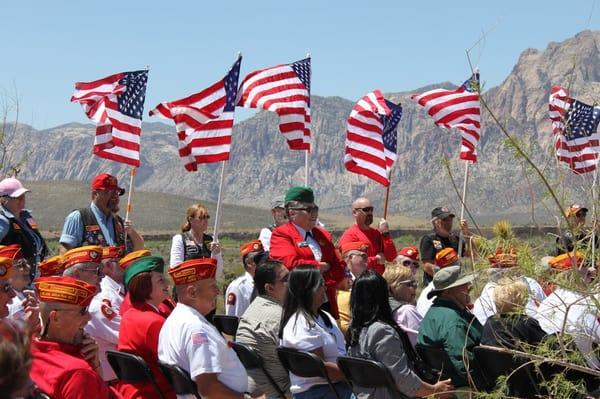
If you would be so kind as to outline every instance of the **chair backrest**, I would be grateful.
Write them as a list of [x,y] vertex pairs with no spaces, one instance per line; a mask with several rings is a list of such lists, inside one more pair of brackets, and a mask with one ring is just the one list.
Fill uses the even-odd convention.
[[389,369],[379,362],[371,360],[347,356],[340,356],[337,360],[338,366],[346,378],[353,387],[357,386],[370,389],[381,388],[388,389],[394,398],[409,398],[398,390]]
[[328,377],[323,361],[313,353],[300,351],[292,348],[282,347],[277,348],[277,353],[280,360],[285,369],[294,374],[300,377],[306,378],[319,377],[327,379]]
[[173,388],[177,395],[193,395],[199,399],[201,398],[198,393],[196,384],[191,379],[189,374],[179,366],[167,364],[159,361],[159,366],[162,372]]
[[431,369],[440,374],[441,378],[444,379],[450,378],[455,371],[455,368],[450,359],[447,353],[443,348],[439,348],[417,344],[415,349],[419,355],[423,360]]
[[529,359],[508,353],[504,353],[483,347],[479,346],[473,349],[475,359],[480,367],[482,373],[490,387],[494,387],[499,376],[509,376],[507,383],[510,395],[520,397],[538,397],[540,393],[537,387],[539,386],[540,380],[535,378],[535,371],[532,364],[526,364]]
[[237,330],[239,322],[239,318],[236,316],[218,315],[214,315],[213,319],[213,323],[216,328],[222,333],[230,336],[235,337]]
[[336,398],[340,399],[340,397],[328,375],[323,360],[313,353],[300,351],[292,348],[282,347],[278,347],[277,352],[279,359],[286,370],[300,377],[307,378],[316,377],[320,377],[326,380],[331,390]]
[[154,378],[150,369],[144,359],[136,355],[124,352],[107,350],[106,353],[107,359],[112,368],[119,380],[126,382],[154,382]]
[[241,362],[245,369],[249,370],[254,369],[263,369],[263,361],[262,359],[255,350],[247,345],[236,342],[231,343],[232,348],[236,353]]
[[264,366],[264,362],[263,360],[254,348],[244,344],[236,342],[232,342],[231,345],[246,370],[259,369],[263,372],[270,383],[277,392],[281,398],[285,398],[285,394]]

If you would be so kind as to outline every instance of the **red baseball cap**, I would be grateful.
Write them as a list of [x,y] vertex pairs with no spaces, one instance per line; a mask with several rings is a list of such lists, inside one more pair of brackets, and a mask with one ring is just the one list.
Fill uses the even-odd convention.
[[118,182],[117,178],[113,176],[106,173],[103,173],[98,175],[92,180],[91,185],[92,190],[100,190],[104,191],[111,190],[117,190],[119,193],[119,197],[125,193],[125,189],[118,186]]
[[417,247],[415,246],[409,246],[402,248],[399,252],[398,250],[398,255],[401,255],[411,259],[415,261],[419,261],[419,251]]

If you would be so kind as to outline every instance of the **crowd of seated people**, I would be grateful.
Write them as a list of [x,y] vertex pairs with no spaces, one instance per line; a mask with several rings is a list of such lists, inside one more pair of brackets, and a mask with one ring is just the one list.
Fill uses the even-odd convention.
[[[219,298],[225,295],[217,288],[224,263],[221,248],[204,233],[209,216],[206,208],[198,204],[187,210],[184,233],[177,236],[177,257],[168,262],[143,247],[143,238],[119,217],[101,218],[103,210],[116,211],[122,190],[110,175],[102,174],[92,183],[93,202],[90,208],[67,216],[63,254],[29,260],[18,243],[0,244],[0,392],[6,398],[185,398],[199,395],[203,398],[338,398],[451,397],[460,391],[494,389],[487,370],[478,364],[478,348],[494,348],[526,356],[544,345],[560,355],[567,351],[579,374],[568,371],[564,377],[582,381],[590,396],[597,394],[600,365],[597,348],[600,343],[599,295],[595,269],[584,252],[573,250],[544,259],[546,282],[520,267],[518,242],[498,246],[495,252],[483,258],[475,247],[459,248],[451,229],[454,215],[442,206],[432,211],[433,232],[422,239],[420,248],[411,245],[397,251],[386,220],[372,228],[374,208],[366,198],[358,198],[351,206],[356,223],[347,229],[338,243],[318,220],[318,207],[310,187],[292,187],[277,204],[276,223],[257,239],[239,248],[245,274],[227,291],[228,313],[237,326],[233,334],[224,331],[214,316]],[[390,379],[357,382],[343,365],[344,359],[372,360]],[[290,353],[309,356],[309,371],[285,360]],[[137,380],[118,366],[125,359],[141,369]],[[250,364],[242,351],[247,349],[257,362]],[[557,373],[562,362],[542,369]],[[425,268],[425,284],[419,288],[421,268]],[[461,223],[462,234],[470,234],[466,223]],[[446,360],[442,371],[434,363]],[[120,235],[126,228],[133,236]],[[103,236],[112,231],[110,242]]]

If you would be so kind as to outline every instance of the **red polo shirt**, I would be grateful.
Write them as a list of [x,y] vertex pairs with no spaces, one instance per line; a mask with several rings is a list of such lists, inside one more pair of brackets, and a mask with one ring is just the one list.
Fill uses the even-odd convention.
[[90,366],[80,353],[80,347],[68,344],[34,340],[32,347],[32,355],[33,359],[30,374],[31,380],[45,393],[54,399],[89,399],[92,392],[94,398],[103,399],[119,399],[123,397],[106,385],[99,374]]

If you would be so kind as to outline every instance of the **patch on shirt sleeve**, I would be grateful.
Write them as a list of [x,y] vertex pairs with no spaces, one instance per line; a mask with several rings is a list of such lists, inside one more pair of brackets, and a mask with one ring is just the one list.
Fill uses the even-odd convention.
[[191,341],[193,345],[202,345],[208,342],[208,337],[207,333],[202,331],[197,331],[199,332],[193,332],[191,335]]
[[112,309],[111,302],[107,299],[103,299],[102,301],[101,310],[102,314],[109,320],[113,320],[116,315],[116,312]]
[[235,306],[236,302],[236,297],[235,293],[229,293],[227,297],[227,299],[226,304],[228,305]]

